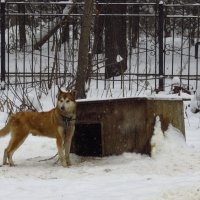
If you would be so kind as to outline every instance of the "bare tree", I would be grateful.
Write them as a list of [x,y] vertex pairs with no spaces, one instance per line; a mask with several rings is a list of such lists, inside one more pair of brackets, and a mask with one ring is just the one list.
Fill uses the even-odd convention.
[[20,35],[19,42],[20,50],[26,50],[24,49],[26,41],[26,37],[25,22],[25,18],[26,20],[25,14],[23,15],[22,13],[25,13],[25,5],[23,4],[19,4],[18,7],[18,11],[20,14],[18,18],[19,22],[19,37]]
[[[120,4],[118,5],[108,5],[106,8],[105,12],[110,15],[114,14],[113,16],[110,16],[105,17],[105,54],[106,60],[105,65],[105,76],[106,78],[110,78],[116,76],[122,75],[127,68],[127,54],[126,33],[126,18],[122,15],[126,13],[126,5],[122,5]],[[125,2],[125,0],[116,0],[112,2],[118,3]],[[120,16],[114,16],[115,14],[119,15]]]
[[77,92],[77,98],[86,98],[85,89],[86,82],[88,78],[88,68],[89,64],[88,60],[89,52],[89,39],[91,26],[92,20],[93,7],[94,1],[92,0],[85,0],[83,18],[82,16],[81,31],[79,47],[78,64],[75,88]]

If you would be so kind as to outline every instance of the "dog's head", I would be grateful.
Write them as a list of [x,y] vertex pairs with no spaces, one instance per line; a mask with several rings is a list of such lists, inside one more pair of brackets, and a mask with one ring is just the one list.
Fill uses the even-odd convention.
[[57,107],[62,115],[65,116],[71,115],[75,114],[76,110],[76,103],[75,101],[76,97],[76,93],[75,91],[69,92],[65,92],[60,89],[59,90],[57,98],[58,97],[57,103]]

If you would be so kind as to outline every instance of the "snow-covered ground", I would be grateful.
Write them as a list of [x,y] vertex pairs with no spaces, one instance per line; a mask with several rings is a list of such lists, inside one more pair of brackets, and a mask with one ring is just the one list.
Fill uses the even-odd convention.
[[[145,155],[130,153],[125,153],[121,155],[101,158],[90,158],[80,157],[72,154],[72,166],[68,168],[64,168],[57,163],[57,158],[47,160],[57,153],[56,144],[55,140],[39,137],[34,137],[30,135],[23,145],[14,155],[14,160],[17,165],[16,167],[0,166],[0,200],[6,200],[10,199],[19,200],[59,200],[63,199],[74,200],[174,200],[200,200],[200,113],[195,114],[191,112],[189,106],[185,113],[186,140],[180,135],[179,131],[170,126],[166,133],[162,133],[158,120],[155,126],[155,135],[152,141],[154,148],[152,157]],[[100,76],[97,81],[93,80],[91,83],[87,98],[91,99],[95,98],[99,99],[112,97],[117,98],[133,96],[152,96],[155,86],[155,80],[139,80],[139,90],[136,84],[137,80],[135,76],[127,77],[115,77],[115,84],[111,81],[102,82]],[[182,42],[180,38],[166,38],[166,45],[171,51],[172,46],[176,50],[174,54],[168,53],[165,54],[165,75],[171,75],[173,70],[173,75],[187,75],[189,70],[191,75],[196,75],[197,71],[194,55],[194,46],[189,49],[188,38],[184,37]],[[46,67],[41,71],[46,72],[48,65],[51,72],[54,61],[54,51],[49,51],[49,46],[47,44],[43,46],[42,55],[42,63],[39,56],[40,52],[35,51],[34,54],[26,53],[11,53],[5,57],[9,59],[9,67],[6,71],[15,72],[16,68],[18,72],[31,72],[31,68],[36,72],[40,72],[40,67]],[[137,49],[133,49],[133,54],[128,62],[130,62],[130,72],[142,74],[148,73],[153,74],[157,71],[154,66],[156,66],[155,55],[151,53],[154,48],[154,41],[150,38],[146,42],[146,34],[139,38],[141,53]],[[16,87],[11,94],[0,92],[0,98],[5,99],[10,98],[14,104],[20,105],[19,99],[15,97],[15,92],[19,95],[25,92],[37,110],[50,110],[55,104],[56,91],[51,92],[42,102],[40,107],[35,94],[31,96],[34,92],[39,91],[32,88],[30,89],[34,91],[15,91]],[[73,60],[78,57],[69,51],[66,60],[64,52],[59,54],[60,60],[60,72],[65,71],[63,66],[68,66],[67,72],[73,74],[76,70]],[[17,45],[15,43],[16,27],[14,26],[6,32],[6,39],[9,35],[9,45],[11,49],[15,49]],[[166,79],[166,87],[169,92],[170,89],[172,84],[188,84],[187,80],[175,80]],[[3,152],[9,140],[9,136],[0,139],[0,159],[3,158]],[[4,126],[7,119],[7,112],[0,112],[0,128]],[[45,34],[45,26],[41,35],[41,27],[37,27],[33,38],[41,36]],[[27,52],[32,46],[32,34],[27,37]],[[77,42],[70,40],[68,45],[74,49],[78,48]],[[94,71],[99,73],[105,69],[100,66],[94,66]],[[125,84],[121,84],[121,79],[130,80],[129,85]],[[190,83],[195,89],[196,82],[191,80]],[[19,77],[14,77],[10,82],[15,82]],[[191,97],[182,95],[180,96],[187,99]],[[149,48],[147,53],[141,49]],[[116,61],[123,59],[118,55]],[[190,103],[189,101],[184,103],[186,107]],[[169,98],[169,93],[163,96]],[[30,27],[26,27],[28,33]],[[118,88],[123,89],[116,92]],[[158,97],[163,97],[161,93]],[[39,80],[36,76],[35,81]],[[188,53],[193,56],[189,57]],[[38,87],[37,83],[34,87]]]
[[[156,147],[153,153],[153,157],[132,153],[125,153],[121,155],[101,158],[90,158],[80,157],[72,154],[72,166],[68,168],[64,168],[57,163],[57,158],[44,161],[40,161],[50,158],[57,153],[56,144],[55,140],[39,137],[34,137],[30,135],[23,145],[14,155],[14,160],[17,165],[16,167],[0,166],[0,200],[14,199],[17,200],[59,200],[63,199],[74,200],[155,200],[200,200],[200,114],[192,114],[188,108],[185,118],[186,134],[186,141],[181,137],[179,132],[172,127],[163,135],[159,127],[159,120],[155,127],[155,135]],[[148,85],[145,80],[139,82],[139,90],[134,79],[130,83],[121,85],[121,81],[116,81],[113,88],[113,80],[104,82],[92,80],[87,96],[88,99],[117,98],[135,96],[154,96],[153,92],[155,86],[154,80],[148,81]],[[29,99],[37,110],[50,110],[55,104],[56,91],[52,90],[46,98],[38,104],[35,93],[38,89],[31,89],[32,91],[26,91]],[[137,61],[140,65],[138,73],[144,73],[146,70],[150,73],[154,73],[154,57],[149,51],[148,56],[149,63],[147,69],[144,62],[146,54],[140,54],[140,61],[135,58],[131,58],[131,65],[134,66],[131,70],[135,73]],[[34,66],[30,65],[32,59],[31,55],[26,55],[25,63],[23,64],[23,55],[18,55],[17,61],[19,66],[26,66],[26,72],[31,70],[33,66],[36,72],[40,70],[37,62],[39,59],[38,55],[34,55]],[[1,90],[0,96],[4,98],[8,96],[14,104],[20,105],[19,99],[15,97],[15,93],[19,95],[23,93],[19,90],[3,94]],[[0,138],[0,159],[3,158],[3,152],[6,147],[9,140],[9,136],[4,138]],[[159,97],[170,98],[169,91],[174,81],[166,79],[166,83],[168,94],[159,94]],[[175,54],[175,64],[177,67],[175,74],[180,74],[180,54]],[[7,114],[3,111],[0,115],[0,128],[3,127],[7,119]],[[10,55],[10,71],[15,70],[15,54]],[[165,74],[171,74],[171,62],[166,62]],[[195,64],[194,59],[191,59],[191,74],[195,74]],[[187,74],[189,64],[183,68],[181,74]],[[187,55],[183,59],[184,64],[189,62]],[[180,39],[176,39],[176,45],[180,46]],[[166,60],[171,60],[171,55],[166,56]],[[43,63],[48,63],[44,56]],[[49,63],[53,63],[53,56]],[[122,80],[118,76],[115,80]],[[193,48],[191,55],[195,54]],[[195,81],[191,82],[195,87]],[[178,79],[178,86],[181,81]],[[21,67],[18,71],[23,71]],[[169,43],[173,41],[170,38]],[[69,70],[71,65],[69,61]],[[131,77],[123,77],[126,79]],[[184,84],[184,80],[180,83]],[[185,97],[182,93],[181,97]]]
[[[155,147],[152,157],[134,153],[125,153],[121,155],[99,158],[90,158],[80,157],[72,154],[72,166],[68,168],[64,168],[57,163],[57,158],[46,160],[56,154],[56,145],[55,140],[46,138],[29,136],[28,138],[14,156],[14,160],[17,165],[16,167],[0,166],[0,200],[10,199],[21,200],[59,200],[63,199],[74,200],[131,200],[200,200],[200,113],[193,114],[188,107],[185,118],[186,134],[186,142],[178,130],[170,126],[168,130],[164,134],[160,128],[160,121],[158,120],[155,124],[154,138],[152,141]],[[3,152],[9,140],[9,136],[0,139],[0,154],[3,158]],[[0,115],[0,126],[3,126],[7,118],[7,114],[3,112]],[[185,102],[186,105],[191,102]]]

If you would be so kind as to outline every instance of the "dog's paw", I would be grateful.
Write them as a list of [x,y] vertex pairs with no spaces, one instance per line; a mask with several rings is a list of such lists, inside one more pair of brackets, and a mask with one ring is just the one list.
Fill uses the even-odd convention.
[[62,163],[62,165],[65,169],[66,168],[69,166],[65,163]]
[[62,162],[61,160],[61,165],[66,168],[68,166],[66,161],[64,159]]
[[67,160],[66,163],[67,161],[67,166],[71,166],[72,165],[70,160],[68,158]]
[[10,167],[14,167],[17,166],[13,163],[10,163],[9,165]]

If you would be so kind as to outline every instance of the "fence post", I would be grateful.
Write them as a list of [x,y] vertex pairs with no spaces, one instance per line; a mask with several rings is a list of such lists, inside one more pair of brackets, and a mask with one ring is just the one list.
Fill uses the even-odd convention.
[[5,90],[5,0],[2,0],[0,1],[1,5],[0,14],[0,18],[1,20],[0,19],[1,25],[0,23],[1,29],[1,90]]
[[164,91],[164,78],[163,74],[164,76],[163,56],[164,52],[163,47],[163,33],[164,27],[163,29],[164,25],[164,5],[163,1],[160,1],[159,4],[159,10],[158,12],[159,16],[158,14],[159,19],[158,24],[159,25],[158,30],[159,30],[158,33],[159,52],[159,91]]

